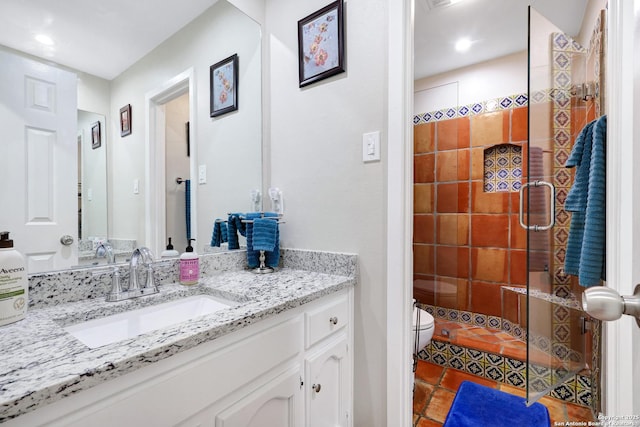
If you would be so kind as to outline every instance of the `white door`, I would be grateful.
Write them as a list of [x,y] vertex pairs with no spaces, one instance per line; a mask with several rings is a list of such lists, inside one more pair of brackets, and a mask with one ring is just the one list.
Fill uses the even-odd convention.
[[[2,201],[0,212],[0,228],[9,231],[16,248],[26,256],[28,273],[67,268],[77,263],[78,205],[78,186],[76,162],[77,152],[76,128],[77,116],[77,75],[0,50],[0,127],[1,131],[0,150],[0,194]],[[70,235],[74,242],[67,245],[61,244],[61,236]]]
[[[606,93],[608,98],[607,169],[607,286],[615,289],[622,295],[632,295],[636,284],[640,284],[640,167],[640,122],[637,117],[640,113],[640,0],[610,0],[609,5],[607,66],[607,84]],[[640,425],[640,329],[631,316],[623,316],[620,320],[605,323],[603,347],[604,353],[603,378],[603,411],[607,416],[628,417],[617,419],[614,424]]]

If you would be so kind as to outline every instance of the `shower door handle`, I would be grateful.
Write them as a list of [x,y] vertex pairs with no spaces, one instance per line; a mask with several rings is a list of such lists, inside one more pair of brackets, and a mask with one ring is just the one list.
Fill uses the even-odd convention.
[[[553,184],[543,181],[537,180],[533,182],[528,182],[522,185],[519,192],[519,218],[520,226],[526,230],[541,231],[545,231],[551,229],[555,223],[555,188]],[[524,222],[524,189],[531,186],[536,187],[547,186],[550,190],[550,222],[545,225],[526,225]]]

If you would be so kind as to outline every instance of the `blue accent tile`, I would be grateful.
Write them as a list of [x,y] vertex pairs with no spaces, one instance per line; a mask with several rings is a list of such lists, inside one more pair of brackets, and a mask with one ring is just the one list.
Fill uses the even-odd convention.
[[509,98],[503,98],[500,102],[501,107],[504,109],[508,109],[513,103],[513,101]]
[[527,105],[528,101],[527,96],[523,94],[519,94],[515,99],[515,101],[516,105],[521,106]]

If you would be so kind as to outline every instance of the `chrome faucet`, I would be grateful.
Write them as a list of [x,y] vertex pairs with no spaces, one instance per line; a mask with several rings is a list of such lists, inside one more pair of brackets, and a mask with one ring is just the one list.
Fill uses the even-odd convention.
[[[153,269],[153,255],[147,247],[142,247],[134,250],[130,259],[129,268],[129,285],[126,291],[122,289],[119,282],[116,287],[115,278],[116,271],[114,274],[114,281],[111,292],[107,296],[107,301],[119,301],[146,295],[157,293],[158,289],[155,281]],[[139,275],[139,266],[141,263],[146,269],[146,276],[144,282],[141,287]]]
[[95,254],[96,258],[100,257],[105,256],[108,264],[115,264],[115,254],[112,246],[108,241],[100,242],[96,248],[96,252]]

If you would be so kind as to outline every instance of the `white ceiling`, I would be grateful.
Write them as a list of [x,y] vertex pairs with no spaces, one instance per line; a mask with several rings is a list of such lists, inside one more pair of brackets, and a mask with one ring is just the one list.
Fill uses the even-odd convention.
[[[212,0],[0,0],[0,44],[85,72],[110,80],[117,76],[217,1]],[[531,5],[570,35],[577,35],[588,0],[468,0],[446,7],[428,11],[427,0],[415,0],[415,77],[420,78],[527,49],[527,5]],[[456,53],[453,47],[457,39],[463,36],[471,38],[473,45],[470,51],[464,54]],[[34,40],[34,35],[45,32],[56,43],[50,47],[44,46]]]
[[[0,44],[82,71],[111,80],[214,4],[216,0],[31,0],[0,0]],[[44,33],[53,39],[55,44],[50,47],[42,45],[33,39],[38,33]]]
[[[578,34],[588,0],[466,0],[440,8],[428,9],[427,0],[415,0],[415,27],[414,32],[415,68],[415,78],[419,79],[527,49],[527,8],[529,4],[566,33],[573,36]],[[457,53],[453,47],[460,37],[468,37],[473,43],[470,50],[465,53]]]

